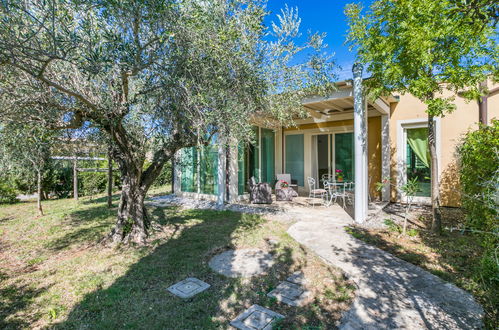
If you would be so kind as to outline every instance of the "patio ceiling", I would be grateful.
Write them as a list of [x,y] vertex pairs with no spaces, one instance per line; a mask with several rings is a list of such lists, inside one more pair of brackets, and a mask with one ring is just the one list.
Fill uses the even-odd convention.
[[[327,119],[337,114],[353,113],[354,105],[353,88],[351,84],[347,82],[338,84],[338,90],[326,97],[318,97],[318,96],[306,98],[303,102],[303,106],[307,109],[311,116],[318,119]],[[388,98],[379,98],[373,101],[369,100],[367,107],[368,113],[376,112],[380,115],[389,114],[390,110],[390,102],[395,102],[398,100],[394,97]]]

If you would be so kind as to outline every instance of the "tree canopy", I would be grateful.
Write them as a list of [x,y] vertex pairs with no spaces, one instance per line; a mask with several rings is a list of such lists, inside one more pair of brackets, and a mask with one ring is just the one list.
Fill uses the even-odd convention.
[[[88,128],[105,132],[112,142],[114,158],[118,163],[124,182],[116,227],[113,231],[113,240],[131,240],[142,243],[147,235],[148,219],[143,203],[145,194],[165,164],[180,148],[206,143],[216,134],[221,142],[250,136],[251,118],[271,118],[284,122],[301,113],[301,98],[306,93],[320,93],[333,88],[335,64],[325,52],[322,34],[311,34],[305,44],[296,41],[300,35],[300,20],[295,9],[285,8],[269,29],[262,20],[268,14],[264,1],[256,0],[217,1],[181,0],[114,1],[80,0],[12,1],[0,3],[0,116],[2,122],[17,122],[21,120],[51,129]],[[144,167],[147,152],[153,154],[151,165]]]
[[[365,14],[361,5],[353,3],[345,8],[349,21],[348,41],[352,49],[357,50],[357,59],[361,62],[367,64],[367,70],[371,76],[365,83],[374,97],[392,92],[410,93],[426,104],[428,116],[428,141],[431,160],[431,190],[433,214],[432,229],[436,232],[440,231],[438,163],[436,149],[436,133],[434,119],[454,110],[454,95],[459,93],[468,99],[478,99],[484,92],[480,83],[490,78],[499,79],[499,50],[496,26],[497,21],[494,16],[493,5],[486,1],[478,1],[474,4],[477,10],[469,10],[458,1],[450,0],[376,0]],[[444,90],[449,90],[455,93],[443,94]]]

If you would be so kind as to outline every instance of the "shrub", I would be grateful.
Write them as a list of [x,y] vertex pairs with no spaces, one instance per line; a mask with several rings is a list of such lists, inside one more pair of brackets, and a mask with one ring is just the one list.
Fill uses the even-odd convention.
[[499,239],[497,234],[499,230],[498,213],[499,165],[499,121],[494,119],[490,126],[481,126],[478,130],[470,132],[466,135],[458,151],[460,158],[460,176],[462,192],[462,204],[467,214],[467,224],[480,239],[485,249],[480,262],[476,267],[475,274],[476,279],[488,294],[490,306],[497,306],[499,299],[497,293],[499,289],[499,264],[497,260],[499,248]]
[[2,179],[0,179],[0,204],[13,203],[18,202],[17,195],[15,188],[7,182]]
[[490,126],[481,126],[478,130],[470,132],[465,136],[461,145],[458,150],[460,162],[460,176],[462,192],[462,204],[467,214],[468,226],[475,229],[479,230],[492,232],[498,230],[497,213],[498,206],[497,198],[499,183],[499,121],[494,119]]
[[153,184],[153,186],[162,186],[167,184],[171,184],[172,180],[172,169],[171,162],[166,162],[160,174],[156,179]]

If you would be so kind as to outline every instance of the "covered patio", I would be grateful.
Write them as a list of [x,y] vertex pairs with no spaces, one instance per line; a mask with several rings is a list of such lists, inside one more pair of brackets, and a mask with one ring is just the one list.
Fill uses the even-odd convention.
[[[209,199],[215,201],[220,205],[227,203],[238,203],[248,198],[248,182],[253,176],[257,182],[266,182],[273,188],[278,174],[287,174],[291,176],[290,184],[295,184],[300,196],[309,196],[310,189],[323,188],[324,176],[329,180],[351,182],[353,194],[353,216],[356,222],[363,222],[367,216],[369,199],[387,201],[391,198],[388,186],[380,194],[375,187],[377,182],[390,175],[389,117],[390,113],[390,103],[398,101],[393,97],[367,100],[364,91],[361,66],[355,65],[353,69],[353,80],[337,83],[337,90],[326,97],[309,97],[302,102],[310,117],[296,120],[294,124],[287,127],[266,127],[255,125],[256,144],[246,146],[208,146],[206,150],[185,150],[176,158],[179,164],[188,164],[175,167],[175,193],[191,197]],[[310,180],[317,182],[315,187],[309,185]],[[342,178],[336,177],[338,172],[344,173]]]

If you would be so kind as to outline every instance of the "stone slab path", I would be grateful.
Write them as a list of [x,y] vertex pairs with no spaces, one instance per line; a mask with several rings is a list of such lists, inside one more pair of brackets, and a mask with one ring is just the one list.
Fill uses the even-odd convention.
[[296,210],[294,215],[298,221],[289,228],[288,233],[296,240],[313,251],[327,262],[342,269],[345,273],[357,286],[356,296],[350,310],[343,316],[340,329],[478,329],[483,327],[482,320],[483,310],[470,294],[416,266],[399,259],[390,254],[354,238],[345,231],[345,226],[351,224],[351,219],[344,213],[330,208],[321,210],[322,214]]

